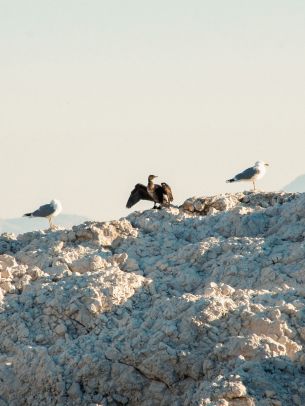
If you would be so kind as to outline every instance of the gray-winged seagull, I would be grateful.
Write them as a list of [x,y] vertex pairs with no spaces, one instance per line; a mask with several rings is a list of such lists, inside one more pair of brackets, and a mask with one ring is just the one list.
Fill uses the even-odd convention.
[[253,167],[248,168],[234,177],[226,181],[228,183],[236,182],[241,181],[251,181],[253,184],[254,190],[255,192],[256,188],[255,182],[260,179],[265,175],[266,171],[266,166],[269,166],[269,164],[262,161],[257,161]]
[[33,212],[24,214],[24,216],[31,217],[40,217],[47,218],[49,222],[50,229],[53,227],[52,222],[52,218],[58,215],[62,210],[62,206],[59,200],[54,199],[48,204],[43,205]]

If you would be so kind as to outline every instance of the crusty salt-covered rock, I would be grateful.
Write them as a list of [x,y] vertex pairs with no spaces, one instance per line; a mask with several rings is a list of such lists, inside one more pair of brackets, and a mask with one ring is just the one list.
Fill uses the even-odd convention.
[[225,211],[233,208],[237,206],[260,207],[266,208],[278,204],[282,204],[290,201],[298,197],[299,193],[271,192],[267,193],[261,192],[254,193],[250,192],[242,192],[235,194],[231,194],[227,193],[222,195],[202,197],[199,198],[193,197],[185,201],[182,206],[183,210],[191,212],[195,212],[203,215],[216,213],[218,211]]
[[114,241],[117,245],[118,241],[119,240],[130,237],[137,237],[137,231],[131,227],[130,223],[125,219],[121,219],[123,220],[103,223],[98,223],[88,222],[84,225],[78,226],[73,226],[73,231],[76,240],[81,241],[86,241],[95,242],[101,245],[108,246],[114,244]]
[[88,222],[71,229],[34,232],[18,236],[0,235],[0,405],[144,405],[204,405],[209,406],[304,405],[305,325],[305,194],[245,192],[188,199],[181,207],[132,213],[125,219],[108,222]]

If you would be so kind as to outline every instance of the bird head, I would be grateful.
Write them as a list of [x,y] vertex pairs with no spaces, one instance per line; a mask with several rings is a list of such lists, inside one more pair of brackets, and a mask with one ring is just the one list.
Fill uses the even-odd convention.
[[263,161],[258,161],[255,163],[255,167],[260,167],[269,166],[269,164]]
[[149,175],[148,180],[149,181],[154,181],[152,180],[156,178],[159,176],[153,175]]
[[58,208],[62,209],[62,207],[61,203],[58,199],[54,199],[51,201],[51,205],[56,209]]

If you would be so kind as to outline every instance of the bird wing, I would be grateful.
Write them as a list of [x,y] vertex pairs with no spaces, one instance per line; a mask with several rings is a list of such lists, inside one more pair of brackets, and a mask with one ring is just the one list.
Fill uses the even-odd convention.
[[135,205],[138,201],[142,200],[146,200],[153,201],[153,199],[149,194],[145,185],[141,184],[137,184],[132,191],[126,205],[127,208],[130,208]]
[[170,202],[174,201],[173,200],[173,196],[172,191],[169,185],[164,182],[163,189],[164,193],[167,195],[169,203]]
[[248,168],[242,172],[238,174],[233,178],[236,180],[251,180],[254,176],[258,174],[259,172],[258,168],[254,167],[249,167],[251,168]]
[[46,204],[41,206],[36,210],[37,211],[32,212],[32,216],[35,217],[47,217],[51,215],[55,212],[55,210],[52,204]]
[[164,202],[164,190],[162,186],[157,184],[155,185],[154,186],[154,192],[157,198],[157,202],[155,203],[158,203],[163,204]]

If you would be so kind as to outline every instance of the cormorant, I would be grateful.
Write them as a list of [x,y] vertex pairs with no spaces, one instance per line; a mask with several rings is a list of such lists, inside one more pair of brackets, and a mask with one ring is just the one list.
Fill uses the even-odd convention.
[[167,205],[170,206],[170,204],[173,200],[173,198],[172,191],[170,187],[167,183],[163,182],[161,184],[162,187],[167,200]]
[[[162,205],[168,205],[173,199],[170,187],[165,183],[161,184],[163,185],[154,184],[153,180],[158,176],[152,175],[148,176],[148,185],[146,186],[142,184],[136,184],[130,195],[130,196],[126,205],[127,208],[131,208],[134,205],[141,200],[147,200],[155,202],[154,203],[153,209],[161,208]],[[160,205],[158,208],[157,205],[158,204]]]
[[155,205],[158,203],[159,203],[159,205],[163,204],[165,199],[164,198],[164,192],[163,187],[157,184],[154,184],[154,179],[158,177],[154,175],[149,175],[148,180],[147,190],[149,195],[151,196],[154,202],[154,207],[152,208],[159,208]]

